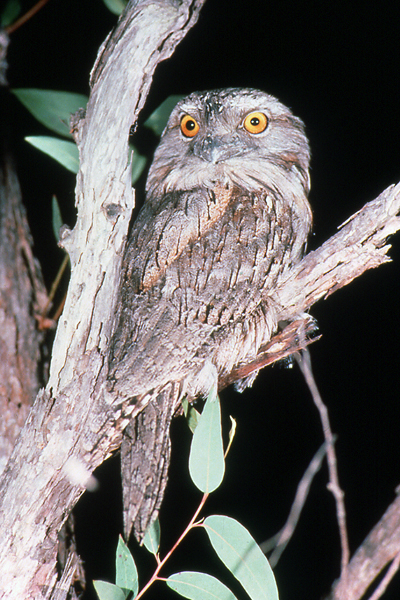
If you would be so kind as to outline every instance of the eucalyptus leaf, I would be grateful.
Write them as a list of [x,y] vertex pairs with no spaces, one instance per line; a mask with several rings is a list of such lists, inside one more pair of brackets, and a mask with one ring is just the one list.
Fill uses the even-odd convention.
[[186,571],[186,572],[177,573],[170,576],[166,581],[167,585],[182,596],[194,600],[236,600],[236,598],[230,590],[224,584],[214,577],[206,573]]
[[32,136],[24,138],[26,141],[43,152],[47,154],[56,160],[71,172],[77,173],[79,169],[79,154],[76,145],[72,142],[61,140],[60,139],[47,136]]
[[103,0],[104,3],[107,8],[114,14],[118,16],[122,13],[126,6],[127,2],[128,1],[122,0]]
[[225,468],[221,422],[221,414],[219,398],[213,393],[211,393],[205,404],[198,423],[193,435],[190,452],[189,461],[189,470],[191,478],[197,487],[204,493],[209,493],[217,489],[223,480]]
[[218,556],[230,571],[236,577],[252,600],[278,600],[279,596],[273,572],[266,557],[246,528],[234,519],[221,515],[213,515],[206,518],[202,525],[205,529],[212,545]]
[[154,111],[144,123],[144,125],[152,130],[157,136],[161,135],[166,125],[172,110],[175,106],[177,102],[181,100],[185,96],[179,95],[171,95]]
[[8,0],[3,9],[0,16],[0,28],[5,28],[10,25],[16,20],[19,15],[21,11],[21,5],[19,0]]
[[86,96],[69,92],[34,89],[26,89],[22,88],[13,90],[14,94],[36,119],[51,130],[65,137],[72,138],[69,123],[71,115],[81,108],[85,108],[88,100]]
[[132,185],[134,185],[141,175],[146,165],[147,161],[147,157],[142,155],[131,145],[132,155]]
[[189,429],[194,433],[195,430],[198,424],[201,414],[196,408],[190,405],[189,408],[187,417],[187,421]]
[[190,403],[186,397],[181,400],[183,409],[187,422],[188,426],[192,433],[194,433],[198,423],[201,415],[194,406]]
[[134,596],[136,596],[138,592],[138,572],[133,558],[127,546],[120,535],[116,553],[116,585],[124,590],[128,592],[132,591]]
[[158,516],[151,524],[146,531],[143,541],[143,544],[148,551],[155,555],[157,554],[159,548],[161,532],[160,524]]
[[97,580],[98,581],[93,581],[93,585],[100,600],[125,600],[127,596],[123,590],[117,586],[108,582]]
[[63,224],[61,213],[58,202],[56,196],[53,195],[52,200],[52,222],[53,232],[56,240],[58,243],[60,236],[60,229]]

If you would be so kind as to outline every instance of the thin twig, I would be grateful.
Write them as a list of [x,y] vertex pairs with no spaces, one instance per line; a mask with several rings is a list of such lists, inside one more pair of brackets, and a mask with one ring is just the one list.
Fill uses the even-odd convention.
[[7,27],[5,29],[8,35],[12,34],[16,30],[24,24],[38,12],[49,0],[39,0],[36,4],[23,15],[13,23]]
[[156,581],[162,579],[158,575],[160,571],[172,554],[183,540],[189,532],[196,524],[195,522],[205,503],[209,495],[208,493],[205,493],[202,498],[199,505],[189,523],[183,532],[170,550],[162,560],[157,560],[157,566],[151,578],[135,598],[135,600],[139,600],[143,595],[148,588]]
[[229,372],[231,373],[223,374],[218,380],[218,385],[219,391],[231,384],[243,378],[245,378],[264,367],[289,357],[298,352],[310,344],[319,340],[321,336],[316,334],[318,328],[314,319],[310,315],[306,314],[288,323],[284,328],[273,336],[270,341],[260,348],[255,359],[238,365]]
[[68,254],[66,254],[56,276],[56,277],[52,284],[48,297],[47,301],[43,309],[41,314],[37,316],[39,330],[49,329],[57,323],[58,319],[62,312],[65,302],[66,294],[65,294],[52,319],[48,319],[47,315],[50,307],[60,283],[65,270],[69,263],[69,258]]
[[290,540],[294,532],[300,517],[301,512],[303,508],[309,492],[310,487],[316,473],[319,471],[327,450],[327,443],[325,442],[318,450],[312,459],[298,485],[295,497],[287,520],[284,526],[277,534],[260,544],[262,551],[266,553],[273,549],[272,553],[268,559],[272,569],[276,566],[282,554]]
[[42,314],[42,318],[46,318],[49,307],[54,298],[54,297],[59,285],[65,270],[69,263],[69,258],[68,254],[65,254],[64,258],[53,282],[50,290],[48,300],[43,310]]
[[346,522],[346,515],[343,490],[340,488],[337,469],[337,462],[334,444],[334,437],[330,425],[328,412],[327,408],[323,402],[316,384],[312,371],[310,354],[308,350],[304,349],[300,354],[296,354],[295,357],[311,393],[314,402],[319,412],[323,429],[324,435],[327,445],[327,458],[329,474],[329,482],[327,487],[332,493],[335,499],[341,546],[342,551],[341,562],[341,578],[345,587],[347,568],[350,556],[347,531]]

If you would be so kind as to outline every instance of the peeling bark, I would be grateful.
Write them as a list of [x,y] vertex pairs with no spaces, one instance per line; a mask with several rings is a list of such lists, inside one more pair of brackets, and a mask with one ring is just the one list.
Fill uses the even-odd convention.
[[[130,3],[115,29],[103,45],[92,78],[92,91],[84,120],[74,126],[80,154],[80,171],[77,178],[76,199],[78,213],[77,224],[72,232],[64,231],[62,241],[71,258],[71,280],[63,314],[60,319],[54,345],[48,386],[37,397],[0,482],[0,529],[1,533],[0,566],[1,598],[52,598],[57,582],[56,561],[58,532],[73,506],[84,491],[86,481],[92,471],[120,445],[122,431],[126,423],[121,406],[112,405],[104,391],[106,355],[113,322],[121,257],[134,201],[131,185],[128,146],[129,131],[144,103],[157,64],[170,56],[177,44],[197,20],[202,0],[183,1],[144,0]],[[77,479],[78,465],[82,475]]]
[[[91,79],[92,91],[84,120],[75,122],[75,135],[80,153],[80,169],[77,180],[76,199],[78,214],[77,224],[72,232],[65,230],[61,240],[71,257],[71,279],[67,299],[54,344],[49,383],[38,395],[0,482],[0,529],[1,533],[0,562],[1,599],[66,598],[74,570],[67,558],[68,570],[61,583],[57,583],[56,561],[58,532],[73,506],[84,491],[92,471],[120,446],[122,433],[128,422],[125,406],[106,394],[105,387],[108,344],[113,329],[122,255],[134,200],[130,179],[128,144],[129,131],[144,103],[156,65],[170,55],[177,44],[197,19],[203,0],[182,1],[140,0],[130,3],[115,29],[102,46]],[[341,231],[318,250],[308,255],[289,274],[276,291],[276,302],[281,308],[281,321],[291,321],[317,301],[350,282],[364,271],[388,261],[386,237],[399,229],[400,186],[390,188],[351,219]],[[301,330],[291,334],[292,343],[305,338]],[[286,350],[275,341],[275,360]]]

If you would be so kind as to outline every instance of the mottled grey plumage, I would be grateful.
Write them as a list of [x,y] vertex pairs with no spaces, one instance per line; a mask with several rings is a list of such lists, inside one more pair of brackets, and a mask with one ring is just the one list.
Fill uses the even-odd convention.
[[309,149],[302,122],[273,97],[254,89],[226,89],[202,93],[194,93],[178,103],[172,113],[155,154],[147,182],[145,203],[136,220],[126,248],[119,319],[111,345],[110,382],[113,390],[143,407],[154,405],[164,387],[174,382],[167,401],[170,415],[184,393],[191,398],[207,393],[218,377],[230,372],[235,365],[251,361],[278,327],[272,292],[280,275],[301,258],[311,225],[311,213],[307,198],[309,187]]

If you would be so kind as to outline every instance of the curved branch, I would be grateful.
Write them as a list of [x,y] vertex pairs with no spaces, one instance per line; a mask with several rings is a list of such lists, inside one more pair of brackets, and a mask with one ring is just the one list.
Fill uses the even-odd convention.
[[[58,532],[73,506],[84,491],[92,471],[120,445],[122,431],[126,423],[120,409],[111,406],[103,391],[106,372],[104,367],[119,282],[121,256],[134,203],[128,151],[129,131],[143,105],[157,64],[168,57],[196,20],[204,0],[131,0],[118,24],[101,49],[92,78],[92,91],[84,120],[74,122],[74,131],[80,154],[80,168],[76,186],[77,223],[73,231],[64,231],[62,242],[69,252],[71,261],[71,279],[63,314],[60,319],[54,344],[49,383],[38,396],[17,442],[0,483],[0,528],[1,534],[0,563],[1,599],[23,599],[51,598],[57,581],[56,562]],[[65,589],[64,598],[68,590],[68,582],[64,582]]]
[[282,279],[276,294],[277,301],[282,308],[280,316],[284,321],[308,309],[320,299],[325,298],[346,285],[366,271],[390,261],[387,253],[391,246],[387,242],[387,238],[400,229],[400,183],[389,187],[340,226],[338,233],[333,236],[318,249],[306,255],[303,260]]
[[395,560],[400,552],[400,496],[398,495],[380,520],[367,536],[352,558],[347,568],[346,581],[340,580],[335,582],[330,593],[326,598],[326,600],[360,600],[377,577],[390,562]]
[[[0,563],[1,599],[23,598],[27,600],[53,597],[57,579],[56,569],[57,535],[61,525],[84,490],[92,471],[120,445],[122,432],[127,422],[120,406],[114,407],[104,391],[106,372],[104,366],[112,328],[117,291],[119,287],[121,259],[134,200],[130,182],[128,147],[129,130],[143,105],[156,65],[170,55],[176,45],[196,21],[203,0],[131,0],[115,30],[102,47],[92,75],[93,88],[84,120],[75,123],[75,133],[80,153],[80,166],[76,191],[78,218],[74,231],[64,231],[62,243],[68,249],[71,260],[71,281],[63,314],[60,320],[54,345],[49,384],[39,395],[17,442],[0,484],[0,528],[1,534]],[[316,301],[338,289],[366,270],[388,261],[386,237],[399,229],[400,186],[390,188],[356,215],[332,238],[318,250],[310,254],[280,282],[274,298],[282,321],[294,321]],[[285,350],[274,337],[272,348],[277,360]],[[291,343],[303,343],[304,333],[291,333]],[[238,378],[246,376],[245,365],[236,365]]]
[[374,268],[391,261],[386,252],[391,248],[386,239],[400,229],[400,184],[390,186],[374,200],[368,203],[341,226],[338,232],[317,249],[306,255],[300,263],[286,273],[278,283],[273,297],[280,321],[289,323],[284,329],[276,334],[265,347],[261,348],[256,360],[235,366],[231,373],[219,382],[221,388],[250,375],[267,365],[287,357],[316,340],[315,334],[316,326],[311,317],[304,313],[312,307],[318,300],[326,298],[349,283],[368,269]]

